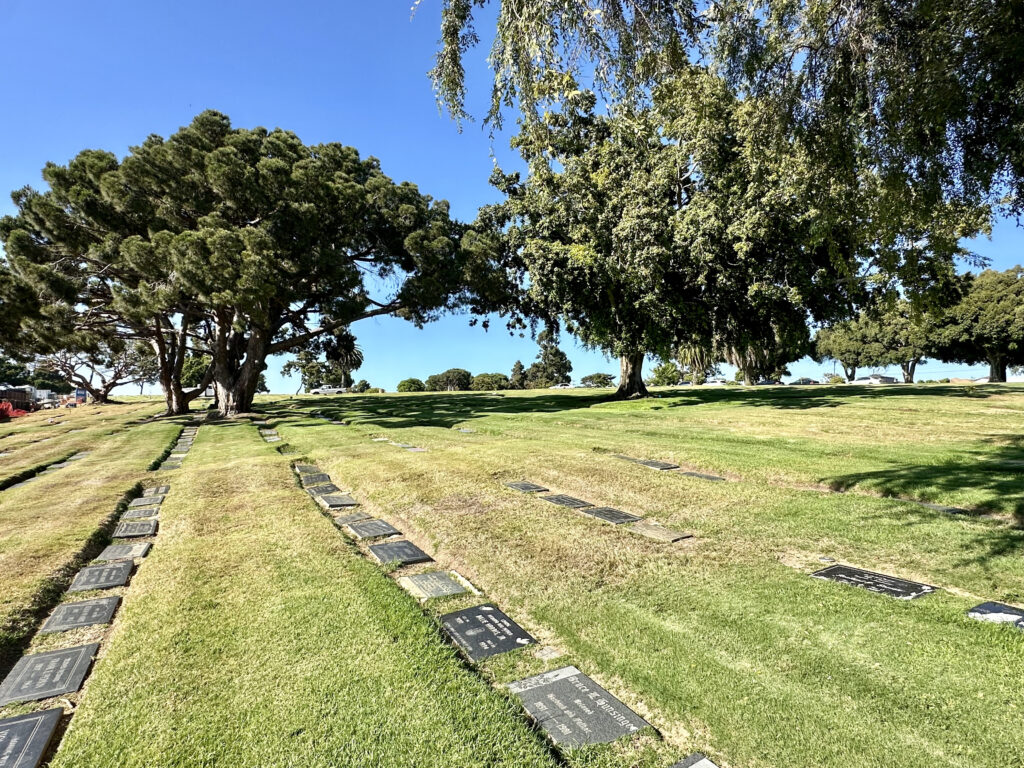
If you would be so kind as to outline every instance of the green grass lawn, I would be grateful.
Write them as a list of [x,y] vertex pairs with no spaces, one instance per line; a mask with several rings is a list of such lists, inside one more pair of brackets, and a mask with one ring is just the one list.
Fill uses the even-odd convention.
[[[956,767],[993,768],[1023,764],[1024,633],[968,619],[964,611],[985,599],[1024,605],[1024,387],[986,386],[970,392],[954,387],[674,390],[640,402],[613,403],[592,392],[263,398],[259,404],[296,456],[283,456],[248,424],[205,425],[181,470],[154,476],[172,484],[154,549],[135,577],[112,629],[34,641],[39,649],[106,638],[53,766],[570,766],[574,768],[663,768],[699,749],[727,768]],[[556,756],[501,684],[567,664],[578,666],[658,728],[618,743]],[[438,562],[385,574],[323,516],[296,485],[289,458],[314,460],[371,513],[391,521]],[[540,640],[538,646],[491,658],[472,669],[441,639],[433,617],[487,599],[496,603]],[[502,486],[520,478],[695,534],[676,544],[658,543]],[[811,577],[828,559],[934,584],[939,592],[908,603]],[[485,594],[436,600],[424,610],[392,581],[398,574],[441,567],[457,569]],[[718,483],[652,470],[615,458],[616,453],[667,460],[729,478]],[[952,515],[921,507],[914,499],[968,508],[973,514]],[[428,449],[418,454],[376,441],[378,436]],[[351,422],[344,427],[311,417],[314,409]]]
[[[285,440],[321,465],[445,564],[457,567],[536,633],[565,650],[566,658],[644,711],[680,754],[699,747],[729,766],[1006,766],[1024,755],[1024,736],[1016,726],[1024,709],[1024,634],[967,619],[963,612],[984,599],[1024,603],[1024,534],[1013,521],[1022,512],[1024,478],[1020,470],[1023,389],[987,386],[971,397],[955,389],[918,387],[883,390],[849,389],[686,392],[635,403],[609,403],[581,393],[337,398],[267,403],[283,415],[296,403],[352,420],[349,428],[289,416],[277,424]],[[523,478],[696,533],[696,538],[673,546],[658,544],[501,486],[503,482]],[[907,603],[810,578],[824,557],[944,587],[940,593]],[[654,471],[615,459],[614,451],[724,473],[732,482],[715,483]],[[886,493],[991,511],[991,516],[952,516],[875,494]],[[411,453],[370,439],[379,435],[427,448],[427,453]],[[494,673],[502,683],[523,673],[522,663],[503,662]],[[820,489],[834,484],[859,492],[838,495]]]
[[37,609],[53,600],[54,592],[77,567],[79,556],[106,518],[110,516],[122,495],[145,477],[145,470],[181,427],[171,422],[140,425],[110,435],[104,434],[137,413],[136,409],[126,406],[110,406],[104,412],[112,419],[102,430],[94,424],[85,431],[54,440],[59,458],[79,450],[89,450],[89,454],[66,467],[39,477],[29,484],[0,490],[0,669],[7,668],[11,654],[38,622]]

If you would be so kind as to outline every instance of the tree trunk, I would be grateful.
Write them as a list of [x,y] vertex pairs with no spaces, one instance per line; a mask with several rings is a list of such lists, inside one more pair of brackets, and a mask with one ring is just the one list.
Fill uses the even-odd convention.
[[989,378],[989,382],[1005,382],[1007,377],[1007,365],[1004,358],[996,356],[989,358],[990,369]]
[[856,366],[849,366],[842,364],[843,370],[848,382],[854,381],[856,374],[857,369]]
[[914,383],[914,379],[916,367],[919,361],[915,359],[913,360],[907,361],[901,364],[901,368],[903,376],[904,383],[910,384]]
[[649,393],[642,379],[642,367],[645,354],[641,352],[620,356],[620,379],[619,386],[613,399],[622,399],[642,397],[647,397]]
[[225,417],[232,417],[238,414],[251,411],[252,403],[258,387],[260,375],[266,368],[265,358],[268,352],[270,334],[259,328],[253,328],[247,338],[232,330],[231,317],[218,318],[213,355],[213,378],[218,413]]

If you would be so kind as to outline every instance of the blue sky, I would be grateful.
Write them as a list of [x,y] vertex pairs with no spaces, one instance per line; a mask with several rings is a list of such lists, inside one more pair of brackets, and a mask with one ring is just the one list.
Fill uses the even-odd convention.
[[[423,0],[412,17],[410,0],[292,0],[288,3],[178,0],[174,4],[111,0],[95,3],[65,0],[0,0],[0,69],[4,74],[7,117],[0,124],[0,215],[14,211],[7,193],[28,184],[38,186],[45,161],[65,162],[84,148],[100,148],[122,154],[151,133],[167,136],[204,109],[223,110],[237,126],[279,126],[296,132],[307,143],[338,141],[380,158],[391,178],[416,182],[425,193],[451,201],[454,216],[471,220],[480,205],[498,198],[486,182],[496,156],[505,166],[514,163],[504,134],[491,139],[478,122],[465,125],[462,132],[437,106],[427,74],[437,45],[440,0]],[[497,321],[488,332],[469,326],[469,317],[453,316],[419,330],[405,322],[387,318],[360,322],[353,327],[367,359],[357,376],[390,390],[405,376],[421,377],[455,366],[476,372],[508,371],[515,360],[532,361],[537,349],[531,338],[510,337]],[[1022,262],[1024,231],[1009,221],[998,223],[992,238],[972,245],[998,269]],[[476,115],[486,111],[490,83],[485,46],[469,54],[469,108]],[[563,337],[563,347],[573,360],[575,377],[602,370],[617,373],[618,364]],[[268,377],[273,391],[295,391],[298,383],[280,377],[281,360],[271,361]],[[970,369],[938,363],[920,368],[921,378],[967,374]],[[794,375],[821,375],[823,367],[807,360],[790,366]]]

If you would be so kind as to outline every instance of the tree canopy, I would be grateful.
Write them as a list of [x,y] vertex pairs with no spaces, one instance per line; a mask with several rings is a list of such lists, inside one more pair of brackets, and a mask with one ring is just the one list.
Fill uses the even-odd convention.
[[414,184],[394,182],[382,173],[379,162],[338,143],[305,146],[294,133],[283,130],[233,128],[225,115],[210,110],[166,140],[152,135],[121,161],[109,153],[87,149],[66,166],[49,164],[44,171],[48,191],[20,190],[13,195],[19,213],[0,221],[0,240],[5,246],[12,283],[0,289],[0,297],[27,292],[32,313],[20,323],[20,333],[35,333],[37,345],[63,346],[72,333],[92,339],[105,334],[145,341],[154,347],[171,412],[188,406],[179,378],[187,355],[210,354],[219,407],[225,415],[249,409],[267,357],[329,339],[359,319],[390,313],[420,325],[470,300],[470,282],[488,271],[480,249],[461,246],[468,229],[449,217],[447,204],[420,193]]

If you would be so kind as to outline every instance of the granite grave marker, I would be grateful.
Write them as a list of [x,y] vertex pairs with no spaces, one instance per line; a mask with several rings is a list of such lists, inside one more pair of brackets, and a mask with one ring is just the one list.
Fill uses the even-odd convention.
[[371,519],[350,524],[348,529],[359,539],[363,539],[376,538],[400,534],[401,532],[386,521],[381,519]]
[[467,589],[448,573],[441,571],[434,571],[402,577],[399,581],[404,588],[419,599],[428,599],[465,593]]
[[342,515],[334,518],[334,523],[339,527],[353,523],[372,519],[370,515],[360,512]]
[[434,561],[431,557],[414,544],[406,540],[399,540],[370,545],[369,549],[371,553],[379,563],[384,564],[396,563],[400,565],[407,565]]
[[39,632],[44,634],[60,632],[86,626],[109,623],[121,601],[120,596],[112,596],[76,602],[60,604],[42,626]]
[[667,462],[656,460],[639,460],[635,462],[642,466],[656,470],[663,471],[679,469],[679,465]]
[[974,607],[967,612],[969,617],[983,621],[1015,626],[1017,629],[1024,630],[1024,610],[997,602],[986,602]]
[[935,587],[853,567],[841,565],[834,565],[810,574],[814,577],[859,587],[878,593],[905,600],[913,599],[935,592]]
[[126,584],[134,565],[133,560],[122,560],[103,565],[88,566],[81,569],[75,577],[68,589],[71,592],[110,588]]
[[160,496],[166,495],[170,489],[169,484],[160,486],[143,489],[142,494],[143,497]]
[[138,542],[140,543],[117,544],[113,544],[106,547],[96,559],[100,561],[109,561],[127,559],[141,558],[147,555],[151,547],[151,543],[147,542]]
[[327,494],[314,497],[316,502],[325,509],[335,509],[356,506],[360,505],[355,499],[348,495],[344,494]]
[[539,497],[544,500],[560,506],[577,509],[594,506],[590,503],[567,495],[559,494]]
[[683,760],[675,764],[672,768],[717,768],[719,767],[702,753],[694,753]]
[[29,655],[21,658],[0,685],[0,706],[20,702],[39,700],[74,692],[79,690],[94,656],[98,650],[99,643]]
[[62,707],[8,718],[0,720],[0,768],[38,768],[54,735],[63,713]]
[[443,615],[440,619],[442,628],[445,632],[466,654],[471,661],[479,661],[491,656],[508,652],[537,642],[534,638],[496,606],[492,604],[485,604]]
[[322,473],[309,473],[300,475],[300,482],[303,488],[307,488],[311,486],[319,485],[332,482],[329,474],[320,472]]
[[295,471],[300,475],[317,473],[321,472],[320,468],[315,465],[305,464],[295,464],[294,467]]
[[659,524],[643,520],[626,525],[626,530],[661,542],[671,543],[692,537],[692,534],[682,532],[668,528]]
[[306,488],[307,493],[313,496],[319,496],[331,494],[338,494],[342,492],[342,489],[332,483],[322,485],[318,485]]
[[610,507],[590,507],[580,509],[581,513],[604,521],[616,525],[640,521],[641,517]]
[[157,517],[159,513],[159,507],[146,507],[144,508],[128,509],[121,517],[122,520],[142,519],[154,517]]
[[129,507],[133,508],[160,505],[164,499],[164,495],[159,495],[157,496],[145,496],[134,499],[129,503]]
[[155,535],[157,530],[157,520],[153,519],[146,519],[148,520],[122,522],[117,526],[112,535],[113,538],[135,538]]
[[509,690],[521,700],[527,711],[556,744],[567,747],[579,747],[591,744],[606,743],[637,732],[649,724],[594,681],[574,667],[564,667],[507,685]]
[[549,489],[541,485],[526,481],[514,481],[516,482],[505,483],[506,487],[526,493],[547,492]]

